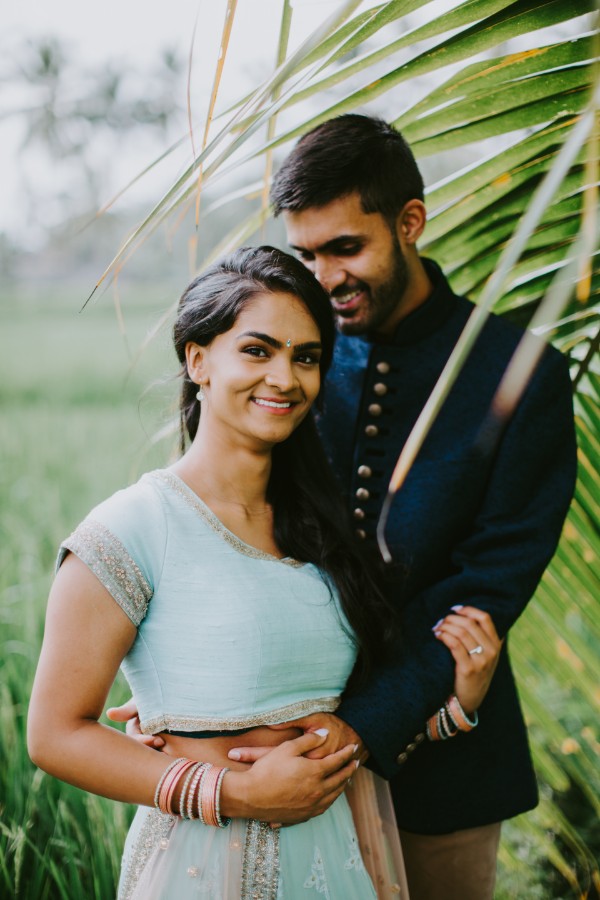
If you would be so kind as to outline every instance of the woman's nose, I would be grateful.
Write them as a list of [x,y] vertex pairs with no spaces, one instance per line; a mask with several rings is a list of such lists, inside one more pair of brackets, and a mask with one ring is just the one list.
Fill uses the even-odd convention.
[[283,353],[272,358],[271,363],[264,379],[266,384],[272,387],[275,387],[282,392],[290,390],[296,386],[298,382],[294,371],[293,362]]

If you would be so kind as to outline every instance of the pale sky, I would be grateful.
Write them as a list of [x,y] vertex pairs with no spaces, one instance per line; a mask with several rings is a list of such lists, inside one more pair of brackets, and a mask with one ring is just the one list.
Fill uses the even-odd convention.
[[[193,109],[200,111],[198,122],[202,121],[212,83],[226,7],[226,0],[102,0],[101,4],[82,0],[55,0],[45,3],[40,0],[0,0],[0,77],[2,81],[0,100],[0,192],[4,201],[0,205],[0,230],[22,232],[26,226],[20,216],[19,180],[16,176],[23,125],[12,117],[5,119],[2,114],[23,104],[23,96],[16,83],[6,82],[6,76],[18,62],[16,51],[25,40],[54,37],[66,42],[74,57],[92,68],[104,63],[126,61],[143,69],[151,65],[159,51],[168,47],[175,48],[187,61],[196,17],[198,21],[194,50],[191,88]],[[237,99],[272,71],[282,5],[281,0],[238,0],[233,29],[219,97],[222,106]],[[295,47],[339,5],[340,0],[295,0],[290,48]],[[154,157],[154,151],[142,147],[135,161],[115,159],[115,189],[125,183]],[[54,172],[42,170],[44,165],[28,159],[30,181],[51,182]],[[178,103],[185,108],[186,83],[183,78]],[[186,121],[182,115],[181,127],[185,133]]]
[[[66,43],[77,60],[90,68],[126,61],[146,72],[162,49],[173,48],[187,60],[196,17],[199,21],[194,46],[191,92],[192,106],[196,116],[196,129],[201,130],[216,63],[227,0],[104,0],[94,3],[87,0],[0,0],[0,197],[0,230],[34,239],[35,223],[24,219],[25,204],[20,200],[19,145],[23,138],[23,123],[5,113],[26,102],[18,81],[10,82],[6,79],[19,63],[17,51],[28,38],[55,37]],[[219,96],[222,109],[254,87],[273,71],[275,50],[283,0],[238,0],[230,46]],[[109,196],[142,170],[164,147],[149,144],[127,146],[110,156],[99,143],[91,149],[102,162],[113,167]],[[343,0],[294,0],[290,51],[295,48],[341,4]],[[30,187],[51,190],[62,174],[53,172],[42,155],[22,154]],[[182,110],[181,121],[175,125],[174,138],[186,133],[186,84],[183,76],[177,101]],[[417,12],[428,19],[459,0],[432,0],[432,5]],[[136,188],[154,202],[164,190],[150,179]],[[511,42],[513,49],[524,49],[550,37],[541,33]],[[170,159],[171,171],[164,174],[164,187],[170,185],[178,170]],[[53,226],[52,209],[43,209],[44,224]],[[186,147],[181,166],[190,162],[192,147]],[[360,9],[372,6],[376,0],[365,0]],[[448,78],[447,72],[434,74],[432,78]],[[383,97],[381,115],[386,115],[387,103]],[[56,203],[57,224],[62,208]],[[399,113],[397,96],[393,110]],[[419,87],[413,81],[411,92]]]

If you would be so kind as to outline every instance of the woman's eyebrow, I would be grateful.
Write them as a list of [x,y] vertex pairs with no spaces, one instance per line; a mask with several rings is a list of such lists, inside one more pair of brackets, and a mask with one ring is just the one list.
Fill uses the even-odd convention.
[[282,349],[283,344],[275,338],[267,334],[253,331],[249,331],[243,333],[239,335],[239,338],[252,337],[262,341],[266,343],[276,349]]
[[[280,349],[283,347],[283,343],[268,334],[252,331],[241,333],[238,338],[252,337],[262,341],[273,347],[275,349]],[[294,344],[294,349],[298,350],[321,349],[322,346],[320,341],[310,341],[299,344]]]

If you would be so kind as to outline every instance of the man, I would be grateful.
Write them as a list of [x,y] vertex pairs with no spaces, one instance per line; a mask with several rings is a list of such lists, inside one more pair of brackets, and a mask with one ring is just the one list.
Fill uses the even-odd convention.
[[[303,727],[328,726],[342,744],[358,735],[369,752],[371,767],[390,779],[413,900],[492,898],[500,821],[536,806],[537,789],[506,645],[474,731],[442,742],[422,741],[422,722],[442,705],[451,688],[453,667],[449,652],[436,641],[432,629],[455,605],[470,604],[488,611],[502,637],[524,609],[555,549],[574,488],[576,460],[570,381],[565,360],[548,347],[510,422],[495,442],[483,441],[481,432],[492,398],[522,332],[506,322],[491,316],[391,509],[386,535],[395,560],[407,571],[403,586],[389,587],[403,608],[405,640],[394,666],[381,667],[364,689],[344,699],[335,716],[317,716]],[[410,149],[399,133],[381,120],[349,114],[324,123],[303,137],[276,174],[271,194],[275,214],[283,217],[290,245],[330,294],[340,332],[319,427],[329,455],[352,510],[359,536],[374,545],[375,529],[395,461],[474,307],[468,300],[455,296],[436,263],[420,258],[416,245],[427,223],[422,180]]]
[[[439,621],[460,604],[487,610],[502,638],[525,607],[555,549],[574,486],[576,462],[570,383],[566,363],[557,351],[547,349],[513,417],[495,441],[482,440],[482,429],[495,391],[522,332],[494,316],[489,320],[391,509],[386,535],[396,565],[388,586],[392,598],[402,607],[405,636],[394,663],[381,666],[361,690],[344,698],[335,714],[317,714],[295,722],[306,730],[329,729],[320,756],[354,741],[369,753],[369,766],[390,780],[400,829],[412,900],[486,900],[492,898],[501,821],[536,806],[537,789],[506,645],[474,731],[442,741],[424,740],[423,723],[441,707],[451,691],[454,669],[451,653],[434,637]],[[318,427],[356,522],[357,534],[375,548],[374,531],[395,462],[474,306],[453,294],[438,265],[419,256],[416,245],[426,226],[423,183],[411,150],[399,133],[381,120],[349,114],[323,123],[301,139],[275,177],[271,195],[275,213],[283,217],[290,245],[330,294],[340,334],[325,391],[325,403]],[[257,753],[242,747],[239,757],[250,762]]]

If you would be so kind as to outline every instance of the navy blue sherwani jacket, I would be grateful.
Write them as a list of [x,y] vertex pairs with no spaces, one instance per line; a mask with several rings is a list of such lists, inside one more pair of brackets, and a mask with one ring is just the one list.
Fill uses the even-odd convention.
[[[499,821],[536,806],[537,790],[523,720],[505,643],[493,682],[479,712],[480,725],[473,731],[435,744],[423,739],[424,724],[452,691],[454,663],[449,651],[432,635],[432,626],[456,604],[470,604],[489,611],[502,638],[524,609],[555,549],[574,487],[576,460],[571,388],[566,361],[556,350],[548,347],[511,420],[493,440],[482,440],[481,430],[499,381],[523,332],[494,315],[488,321],[392,507],[386,533],[390,549],[404,576],[390,579],[389,592],[403,610],[404,636],[391,662],[379,666],[366,686],[344,698],[337,714],[355,729],[369,749],[372,767],[391,781],[399,826],[418,833],[437,834]],[[436,263],[423,260],[435,289],[429,299],[400,323],[393,338],[386,344],[367,337],[339,337],[325,390],[324,409],[318,424],[329,457],[352,512],[359,535],[373,544],[376,524],[397,457],[474,307],[469,300],[454,295]]]

